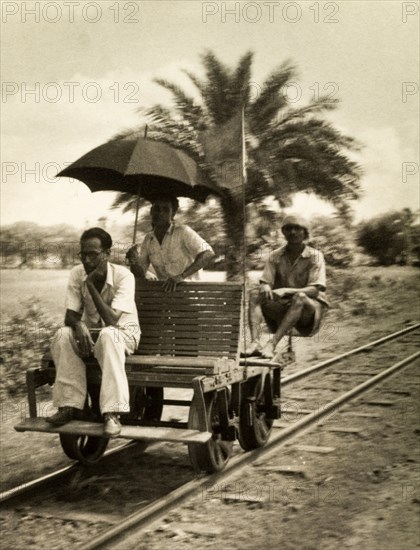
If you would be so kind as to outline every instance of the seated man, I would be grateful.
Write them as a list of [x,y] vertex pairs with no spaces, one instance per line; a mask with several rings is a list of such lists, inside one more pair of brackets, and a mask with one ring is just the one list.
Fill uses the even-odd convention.
[[146,234],[139,253],[136,245],[127,252],[127,257],[132,273],[138,278],[147,278],[146,273],[151,263],[155,271],[158,279],[164,281],[163,287],[165,291],[174,291],[178,283],[192,277],[196,278],[200,269],[209,266],[215,255],[211,246],[187,225],[177,225],[173,220],[178,207],[178,200],[174,197],[162,197],[153,201],[151,209],[152,231]]
[[[287,241],[286,245],[271,252],[260,280],[260,286],[257,292],[251,291],[249,302],[249,319],[252,342],[250,346],[242,355],[246,357],[257,356],[273,357],[274,362],[280,356],[279,342],[294,326],[302,336],[311,336],[319,330],[321,320],[328,305],[324,292],[326,288],[325,263],[322,252],[303,244],[309,237],[308,225],[298,216],[287,216],[282,223],[282,231]],[[264,351],[261,348],[258,331],[261,318],[261,311],[269,330],[273,335],[272,340]]]
[[[83,233],[80,240],[82,265],[78,265],[71,269],[66,298],[65,327],[59,329],[52,342],[51,350],[56,369],[56,377],[53,393],[54,404],[59,411],[46,420],[57,427],[74,419],[81,419],[87,394],[86,366],[82,359],[94,354],[102,370],[102,382],[100,392],[100,409],[105,421],[104,434],[110,437],[119,435],[121,428],[118,413],[129,412],[129,391],[125,368],[125,354],[132,354],[139,344],[140,334],[137,310],[134,299],[135,283],[134,277],[127,268],[110,263],[108,259],[112,245],[111,236],[101,228],[92,228]],[[95,344],[93,340],[89,329],[95,329],[100,333]]]

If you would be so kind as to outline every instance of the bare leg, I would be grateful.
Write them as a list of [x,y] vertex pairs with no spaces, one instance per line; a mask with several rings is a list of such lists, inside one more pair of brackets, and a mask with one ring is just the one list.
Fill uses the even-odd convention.
[[251,338],[252,343],[253,343],[259,340],[261,328],[261,324],[263,320],[263,317],[259,303],[259,293],[258,289],[252,289],[249,294],[249,306],[248,315]]
[[263,320],[263,317],[259,301],[259,293],[258,289],[252,289],[249,293],[248,316],[248,320],[251,338],[250,346],[246,346],[243,356],[261,355],[260,351],[261,345],[259,340],[261,333],[261,324]]
[[294,295],[290,307],[280,323],[279,327],[273,336],[273,347],[275,348],[283,337],[300,321],[301,322],[309,324],[312,320],[315,313],[315,307],[312,299],[310,299],[304,292],[299,292]]

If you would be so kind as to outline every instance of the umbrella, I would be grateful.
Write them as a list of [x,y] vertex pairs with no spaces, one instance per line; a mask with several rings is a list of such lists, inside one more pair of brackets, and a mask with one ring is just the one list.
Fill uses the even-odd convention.
[[163,195],[184,196],[203,202],[210,193],[218,193],[218,189],[213,182],[205,177],[194,160],[184,152],[163,142],[158,142],[145,138],[131,137],[112,140],[92,150],[58,173],[57,176],[78,179],[87,185],[92,192],[101,191],[115,191],[124,192],[143,197],[148,200],[153,200]]

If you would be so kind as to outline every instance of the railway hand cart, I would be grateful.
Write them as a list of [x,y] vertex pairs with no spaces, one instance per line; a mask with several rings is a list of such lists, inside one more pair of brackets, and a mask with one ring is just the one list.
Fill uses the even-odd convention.
[[[161,282],[147,281],[140,284],[137,280],[136,299],[142,333],[140,344],[136,354],[126,357],[126,369],[130,390],[130,413],[121,416],[122,428],[120,438],[141,441],[145,448],[150,441],[175,441],[187,444],[190,460],[196,471],[215,472],[223,469],[231,456],[234,439],[238,438],[241,446],[245,451],[264,446],[269,437],[273,422],[280,417],[280,392],[282,367],[294,361],[294,353],[290,347],[277,363],[260,360],[239,359],[240,341],[243,328],[243,285],[238,283],[182,282],[173,293],[164,293]],[[36,389],[42,385],[55,383],[55,366],[50,356],[45,356],[40,367],[27,370],[27,381],[30,416],[14,428],[18,431],[35,431],[59,434],[62,447],[68,457],[84,463],[93,463],[101,458],[110,440],[103,436],[103,423],[74,420],[58,428],[48,424],[44,418],[37,415]],[[86,406],[99,416],[98,398],[101,379],[101,371],[95,359],[86,360],[89,395]],[[165,405],[189,407],[188,422],[162,421],[162,410]],[[165,399],[164,388],[189,388],[193,390],[192,399]]]

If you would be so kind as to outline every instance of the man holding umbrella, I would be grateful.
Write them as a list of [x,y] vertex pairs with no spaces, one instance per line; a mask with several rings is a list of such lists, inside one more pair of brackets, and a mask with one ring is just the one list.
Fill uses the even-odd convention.
[[172,196],[162,196],[153,201],[151,209],[152,231],[146,234],[139,253],[136,245],[127,252],[127,257],[132,273],[143,280],[151,263],[158,279],[164,281],[163,286],[165,291],[174,291],[179,282],[196,277],[199,270],[208,266],[215,256],[212,247],[194,231],[189,226],[175,223],[174,218],[179,205],[178,199]]

